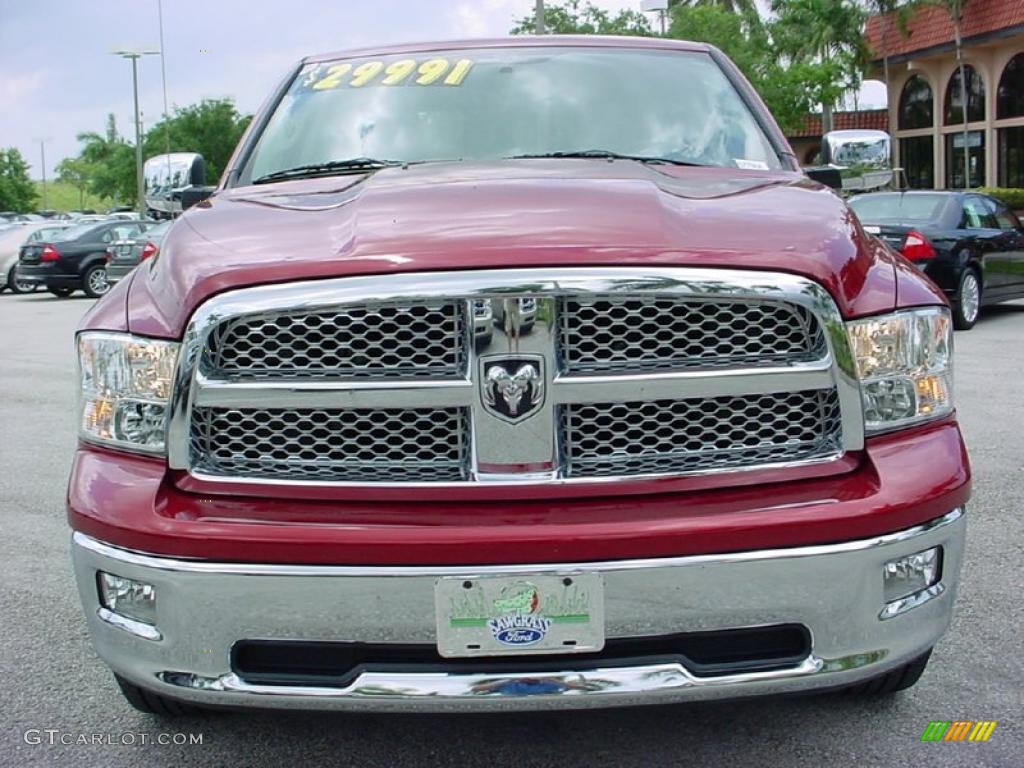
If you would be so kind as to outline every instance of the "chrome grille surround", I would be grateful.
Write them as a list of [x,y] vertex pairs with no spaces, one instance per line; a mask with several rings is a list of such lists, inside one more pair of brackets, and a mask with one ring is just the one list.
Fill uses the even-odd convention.
[[[247,288],[215,296],[196,310],[183,338],[168,428],[169,466],[218,483],[300,483],[306,485],[369,487],[599,483],[822,464],[864,447],[861,400],[841,316],[829,293],[813,281],[783,273],[689,268],[560,268],[468,271],[343,278]],[[325,368],[317,375],[291,379],[269,373],[258,380],[230,375],[204,356],[223,325],[295,312],[335,314],[369,306],[450,306],[461,306],[460,346],[466,351],[461,374],[421,376]],[[456,411],[464,417],[442,422],[451,428],[423,431],[412,443],[428,442],[429,457],[445,456],[442,468],[404,464],[404,471],[351,471],[339,461],[307,465],[293,461],[286,480],[245,463],[244,451],[211,454],[220,444],[193,445],[193,422],[204,407],[233,412],[261,411],[335,414],[339,411]],[[566,350],[564,308],[569,301],[593,307],[613,299],[616,306],[698,306],[733,307],[765,316],[798,318],[799,330],[788,335],[784,354],[770,363],[742,356],[638,356],[620,352],[573,370],[573,349]],[[614,448],[587,454],[566,419],[597,403],[637,405],[628,420],[668,403],[668,409],[741,397],[765,405],[760,397],[815,392],[828,403],[815,435],[786,425],[762,437],[778,449],[743,444],[742,458],[724,459],[721,452],[702,457],[681,453],[665,441],[660,450],[632,453],[623,461]],[[514,425],[503,421],[484,405],[481,383],[484,366],[533,354],[544,358],[544,397],[536,413]],[[493,339],[474,341],[473,312],[482,300],[495,306]],[[311,456],[312,434],[306,434],[295,448],[296,457]],[[755,344],[765,346],[767,335],[755,327]],[[592,423],[613,422],[611,411]],[[458,462],[446,450],[460,445]]]

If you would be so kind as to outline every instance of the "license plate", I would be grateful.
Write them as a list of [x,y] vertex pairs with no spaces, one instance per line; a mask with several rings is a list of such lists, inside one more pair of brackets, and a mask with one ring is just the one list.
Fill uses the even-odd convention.
[[560,573],[529,575],[473,577],[440,577],[435,582],[435,597],[438,651],[442,657],[461,657],[596,652],[604,647],[604,597],[602,576],[598,573]]

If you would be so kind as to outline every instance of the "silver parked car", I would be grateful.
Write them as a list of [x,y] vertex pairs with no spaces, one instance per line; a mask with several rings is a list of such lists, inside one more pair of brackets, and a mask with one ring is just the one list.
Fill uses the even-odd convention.
[[139,264],[157,253],[167,230],[171,227],[174,221],[167,221],[156,225],[133,238],[115,241],[107,248],[107,281],[112,284],[117,282],[124,277]]

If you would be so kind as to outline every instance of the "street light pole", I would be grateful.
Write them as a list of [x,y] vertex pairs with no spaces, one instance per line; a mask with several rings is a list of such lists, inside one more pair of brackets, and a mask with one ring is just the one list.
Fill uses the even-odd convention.
[[132,72],[134,107],[136,155],[136,192],[137,196],[136,207],[141,214],[145,214],[145,206],[143,172],[142,129],[138,93],[138,60],[145,55],[154,55],[161,52],[150,50],[120,50],[113,52],[123,58],[130,59],[132,64]]
[[130,56],[132,65],[135,130],[136,156],[136,181],[137,197],[136,206],[139,211],[144,214],[145,210],[143,179],[143,157],[141,127],[138,93],[138,80],[137,71],[139,55]]
[[41,157],[42,187],[43,210],[49,210],[46,180],[45,143],[48,139],[38,139],[40,146]]
[[543,35],[546,33],[544,0],[536,0],[535,7],[535,34],[539,35]]
[[171,149],[170,128],[168,108],[166,69],[165,61],[166,57],[164,38],[162,8],[162,0],[157,0],[160,44],[161,76],[162,80],[163,102],[163,118],[165,126],[165,146],[167,157],[167,165],[168,179],[171,179],[171,162],[170,155]]

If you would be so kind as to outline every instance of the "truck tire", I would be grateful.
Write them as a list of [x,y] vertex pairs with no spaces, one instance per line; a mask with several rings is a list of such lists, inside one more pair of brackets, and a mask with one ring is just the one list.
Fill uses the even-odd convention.
[[116,681],[124,697],[132,707],[141,712],[166,717],[197,717],[205,714],[203,709],[190,704],[165,697],[135,685],[115,673]]
[[844,692],[854,696],[874,696],[889,695],[912,687],[919,679],[927,666],[932,650],[928,651],[904,665],[877,677],[859,684],[846,688]]

